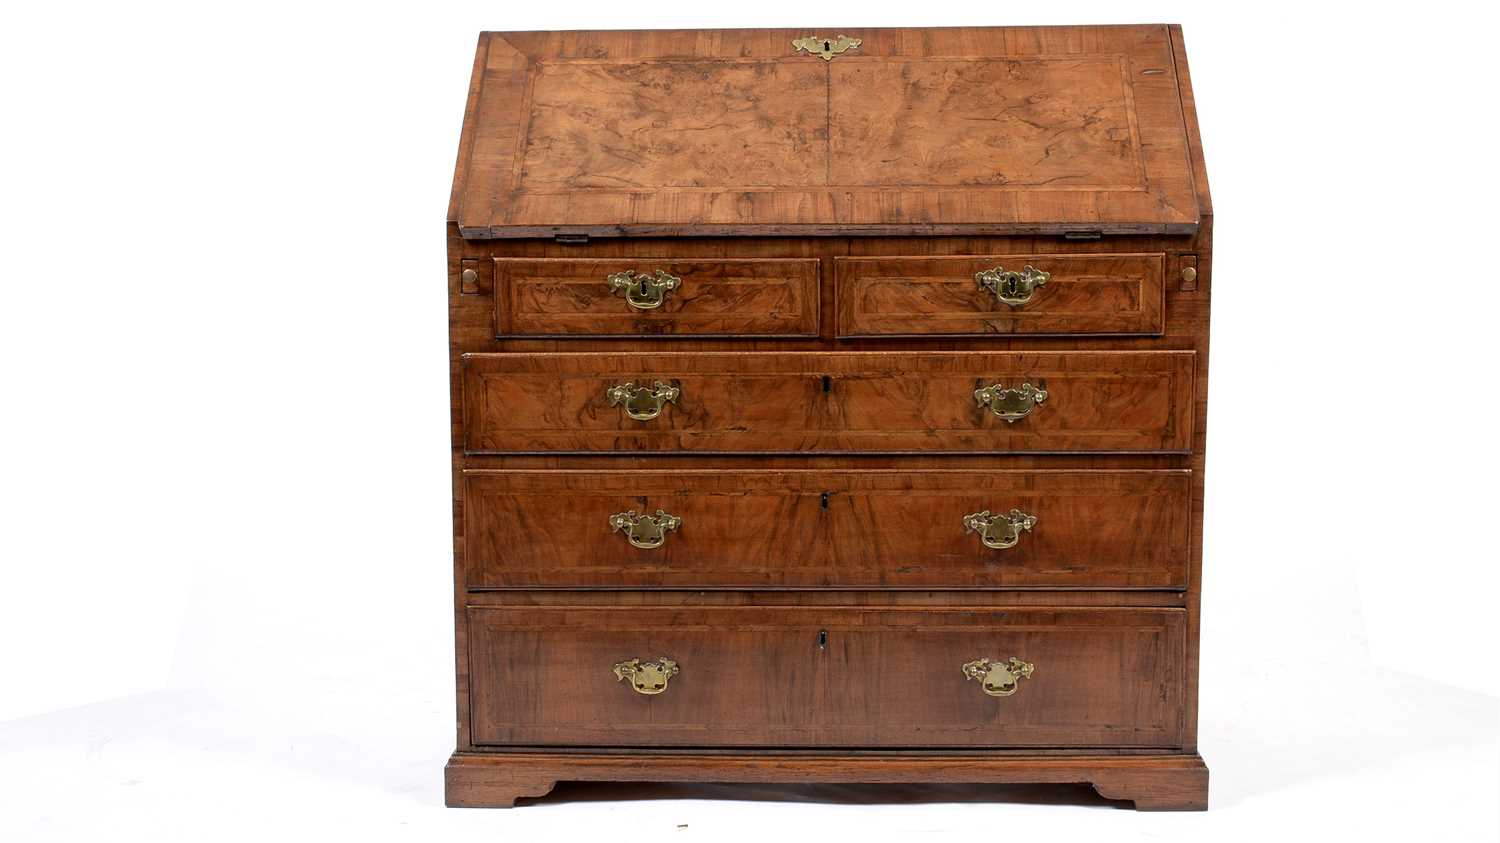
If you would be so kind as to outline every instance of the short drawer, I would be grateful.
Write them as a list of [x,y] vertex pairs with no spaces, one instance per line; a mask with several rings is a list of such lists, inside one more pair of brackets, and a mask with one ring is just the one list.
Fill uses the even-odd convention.
[[464,552],[467,588],[475,590],[517,588],[899,588],[903,589],[1100,588],[1186,588],[1188,576],[1191,472],[1184,470],[1019,470],[841,471],[751,470],[607,470],[469,471],[464,478]]
[[495,258],[496,327],[498,336],[753,336],[808,337],[819,335],[819,259],[684,259],[680,258],[534,259]]
[[1181,744],[1186,613],[1179,609],[1092,608],[610,607],[472,607],[467,608],[472,738],[476,745],[699,747],[787,746],[896,748],[1169,747]]
[[1006,255],[943,257],[867,257],[834,259],[838,332],[840,336],[1067,334],[1158,335],[1163,331],[1165,319],[1164,254]]
[[465,447],[471,453],[573,452],[887,452],[1003,453],[1008,452],[1186,452],[1191,449],[1195,353],[1188,351],[1030,353],[870,352],[621,353],[617,354],[471,354],[462,356]]

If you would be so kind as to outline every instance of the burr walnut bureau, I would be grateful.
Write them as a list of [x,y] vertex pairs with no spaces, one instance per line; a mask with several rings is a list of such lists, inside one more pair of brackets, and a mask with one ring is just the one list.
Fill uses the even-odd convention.
[[1108,27],[484,33],[477,43],[448,222],[458,743],[445,777],[449,805],[505,807],[565,780],[1082,783],[1143,809],[1203,809],[1209,776],[1195,745],[1211,246],[1209,195],[1180,28],[1154,25]]

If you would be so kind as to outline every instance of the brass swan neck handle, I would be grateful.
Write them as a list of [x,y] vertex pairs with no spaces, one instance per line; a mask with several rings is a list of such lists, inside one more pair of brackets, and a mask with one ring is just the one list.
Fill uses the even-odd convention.
[[998,383],[976,389],[972,395],[980,408],[988,408],[993,414],[1009,423],[1014,423],[1024,418],[1050,397],[1043,380],[1038,386],[1025,381],[1018,387],[1007,388]]
[[1021,531],[1030,531],[1036,524],[1038,520],[1036,516],[1014,508],[1007,513],[992,513],[988,510],[963,516],[964,533],[978,533],[982,544],[990,549],[1007,549],[1018,544]]
[[611,293],[624,298],[629,306],[637,310],[650,310],[660,307],[665,301],[669,293],[680,288],[683,282],[681,278],[659,269],[649,274],[638,274],[633,269],[607,275],[606,282]]
[[667,403],[675,403],[681,394],[680,388],[658,380],[651,387],[644,384],[638,386],[633,382],[628,382],[608,388],[605,394],[611,406],[621,406],[627,417],[637,421],[648,421],[658,417]]
[[624,532],[629,543],[635,547],[645,549],[656,549],[666,542],[666,533],[679,529],[683,522],[682,518],[658,509],[654,515],[640,514],[633,510],[611,515],[608,522],[614,532]]
[[1000,303],[1013,307],[1021,306],[1031,301],[1037,289],[1044,287],[1051,277],[1050,273],[1036,269],[1028,264],[1020,271],[1009,271],[1000,266],[978,272],[974,276],[977,286],[992,293]]
[[656,695],[662,693],[667,689],[668,681],[681,671],[676,661],[663,657],[654,662],[643,662],[638,658],[616,663],[611,670],[618,681],[629,680],[632,688],[635,692],[645,695]]
[[961,668],[966,679],[979,681],[984,694],[995,697],[1007,697],[1016,693],[1021,679],[1032,677],[1035,665],[1022,661],[1014,656],[1004,661],[992,661],[986,657],[965,663]]

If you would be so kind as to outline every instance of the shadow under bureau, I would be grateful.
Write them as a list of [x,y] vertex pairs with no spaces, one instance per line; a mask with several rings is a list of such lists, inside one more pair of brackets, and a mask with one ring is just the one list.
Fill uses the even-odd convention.
[[1093,27],[483,33],[474,60],[448,222],[458,748],[447,765],[447,801],[454,806],[508,806],[564,780],[1083,783],[1144,809],[1204,809],[1209,775],[1196,747],[1211,232],[1209,195],[1180,28],[1154,25]]

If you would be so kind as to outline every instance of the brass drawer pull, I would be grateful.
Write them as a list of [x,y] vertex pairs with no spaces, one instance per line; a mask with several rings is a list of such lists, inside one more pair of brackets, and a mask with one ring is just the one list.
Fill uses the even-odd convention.
[[636,386],[632,381],[611,387],[605,392],[611,406],[623,405],[624,412],[632,420],[645,421],[657,418],[661,413],[666,403],[675,403],[680,394],[680,389],[661,381],[656,381],[653,386]]
[[1019,679],[1032,677],[1034,666],[1015,657],[1010,657],[1006,662],[991,662],[987,657],[963,664],[962,670],[967,679],[980,681],[985,694],[996,697],[1007,697],[1017,692]]
[[1036,289],[1044,286],[1051,277],[1050,273],[1038,270],[1028,264],[1019,272],[1006,270],[1001,266],[977,272],[974,277],[979,289],[990,290],[1001,303],[1014,307],[1026,304],[1031,300]]
[[609,524],[615,532],[624,531],[629,542],[633,546],[644,549],[653,549],[661,546],[665,541],[667,532],[676,530],[682,523],[682,518],[658,509],[655,515],[638,514],[633,510],[610,515]]
[[629,270],[610,274],[606,280],[612,294],[623,297],[629,306],[638,310],[649,310],[661,306],[669,293],[679,288],[682,284],[682,278],[658,269],[649,275],[639,275],[633,270]]
[[628,677],[632,688],[638,693],[645,695],[656,695],[665,691],[669,679],[679,673],[679,668],[676,662],[664,657],[655,662],[641,662],[638,658],[616,663],[613,667],[613,672],[619,682]]
[[978,533],[983,546],[993,549],[1005,549],[1015,546],[1019,541],[1020,531],[1030,531],[1037,522],[1037,517],[1017,509],[1012,509],[1008,513],[992,515],[988,510],[966,515],[963,520],[966,533]]
[[1045,402],[1049,394],[1044,387],[1034,386],[1028,382],[1013,388],[1007,388],[998,383],[974,391],[973,396],[980,408],[988,407],[994,415],[1011,424],[1029,415],[1035,407]]

